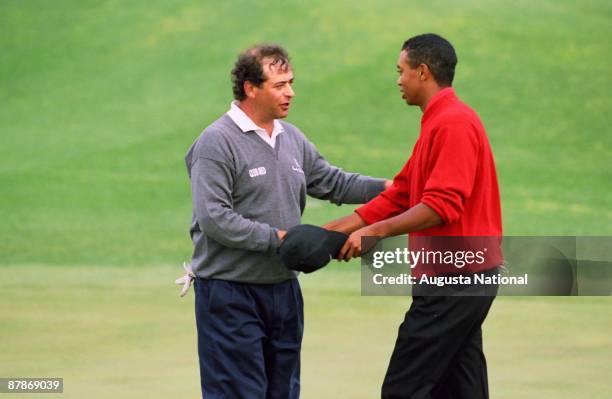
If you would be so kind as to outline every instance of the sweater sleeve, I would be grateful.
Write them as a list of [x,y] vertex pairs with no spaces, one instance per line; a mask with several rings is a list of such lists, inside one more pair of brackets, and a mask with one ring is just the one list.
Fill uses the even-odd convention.
[[465,201],[471,196],[474,185],[478,162],[478,155],[481,147],[476,128],[466,123],[456,123],[443,126],[436,132],[432,143],[431,156],[427,165],[428,175],[421,200],[421,202],[433,209],[442,219],[446,223],[452,223],[458,220],[463,213]]
[[342,169],[332,165],[320,154],[312,143],[304,138],[304,171],[306,176],[307,190],[308,195],[321,199],[327,200],[338,205],[343,203],[348,204],[362,204],[372,199],[384,190],[385,183],[384,179],[379,179],[354,173],[345,172]]
[[410,158],[399,173],[393,178],[393,185],[372,200],[355,211],[366,224],[372,224],[389,218],[397,215],[409,209],[409,183]]
[[190,163],[190,175],[194,212],[201,230],[208,236],[222,244],[229,247],[262,252],[278,246],[277,229],[266,224],[253,221],[246,218],[233,210],[232,189],[234,182],[234,171],[228,156],[224,152],[223,143],[212,134],[200,142]]

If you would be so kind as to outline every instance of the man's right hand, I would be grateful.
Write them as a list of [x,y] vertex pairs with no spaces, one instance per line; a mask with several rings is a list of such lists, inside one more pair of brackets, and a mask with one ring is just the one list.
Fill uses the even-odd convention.
[[278,238],[280,242],[282,242],[284,238],[287,233],[287,231],[282,230],[278,230],[277,233]]

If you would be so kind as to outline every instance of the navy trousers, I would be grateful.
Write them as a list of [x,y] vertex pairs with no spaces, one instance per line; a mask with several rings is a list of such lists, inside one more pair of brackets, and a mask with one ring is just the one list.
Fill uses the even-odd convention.
[[294,279],[276,284],[251,284],[209,279],[195,278],[195,312],[198,337],[198,348],[202,394],[203,399],[277,399],[290,399],[299,398],[300,386],[300,352],[303,333],[303,300],[298,280]]

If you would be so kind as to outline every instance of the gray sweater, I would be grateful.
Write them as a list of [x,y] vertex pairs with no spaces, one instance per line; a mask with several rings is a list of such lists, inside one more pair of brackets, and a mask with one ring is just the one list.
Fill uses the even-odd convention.
[[226,113],[203,131],[186,155],[186,163],[191,182],[193,211],[190,233],[194,246],[191,264],[197,277],[253,283],[276,283],[296,277],[297,273],[283,266],[276,254],[278,244],[277,231],[289,229],[298,224],[306,204],[306,194],[335,203],[365,203],[384,190],[384,180],[348,173],[328,163],[318,152],[313,144],[293,125],[281,121],[284,132],[278,136],[274,149],[253,132],[244,133]]

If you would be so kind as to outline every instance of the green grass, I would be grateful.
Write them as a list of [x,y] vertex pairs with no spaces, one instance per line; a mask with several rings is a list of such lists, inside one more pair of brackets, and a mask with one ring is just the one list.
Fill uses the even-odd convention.
[[[98,264],[131,264],[170,263],[189,255],[190,245],[186,232],[190,214],[189,188],[182,157],[199,132],[228,108],[231,96],[228,74],[237,53],[251,43],[264,40],[281,42],[290,50],[295,66],[297,96],[289,120],[302,128],[330,160],[350,170],[391,178],[406,160],[418,133],[420,112],[403,104],[398,94],[394,64],[402,41],[412,33],[438,31],[454,42],[460,58],[455,85],[459,94],[477,109],[486,124],[496,158],[503,199],[505,230],[507,234],[610,234],[612,224],[609,156],[612,140],[607,122],[611,69],[609,45],[611,5],[607,2],[548,2],[488,5],[475,1],[461,4],[438,2],[416,8],[398,2],[362,4],[285,2],[265,7],[264,3],[164,2],[146,6],[138,2],[80,2],[4,1],[0,6],[0,102],[1,161],[0,172],[1,263]],[[312,221],[324,221],[337,214],[323,207],[312,214]],[[260,29],[247,28],[255,18]]]
[[[195,329],[193,318],[193,293],[180,300],[177,287],[171,284],[179,271],[171,266],[132,268],[97,266],[76,269],[70,266],[29,265],[0,268],[0,332],[0,376],[52,376],[64,378],[65,398],[144,398],[197,397],[199,392]],[[608,398],[609,391],[611,336],[610,302],[599,298],[532,298],[498,297],[484,326],[485,341],[492,398]],[[409,304],[409,298],[393,297],[361,297],[359,272],[357,266],[341,264],[301,278],[306,306],[302,370],[303,398],[377,398],[399,325]]]
[[[292,53],[297,97],[288,120],[301,128],[329,160],[349,170],[379,176],[393,177],[408,157],[418,133],[420,112],[403,104],[395,84],[395,63],[402,41],[412,35],[433,30],[452,40],[460,57],[455,83],[457,93],[481,114],[496,156],[506,235],[612,235],[610,100],[612,57],[608,38],[612,36],[612,5],[606,1],[435,1],[417,5],[403,1],[349,2],[80,1],[4,0],[0,6],[0,375],[58,375],[66,378],[66,397],[197,397],[197,369],[191,300],[179,301],[169,284],[192,251],[187,232],[191,208],[188,182],[182,156],[200,131],[228,108],[231,97],[229,73],[237,53],[255,41],[281,42]],[[604,398],[610,389],[611,316],[608,298],[498,298],[486,326],[492,398]],[[359,276],[346,265],[303,278],[307,312],[302,391],[305,398],[376,397],[407,299],[359,297]],[[346,214],[353,209],[310,200],[304,221],[318,224]]]

